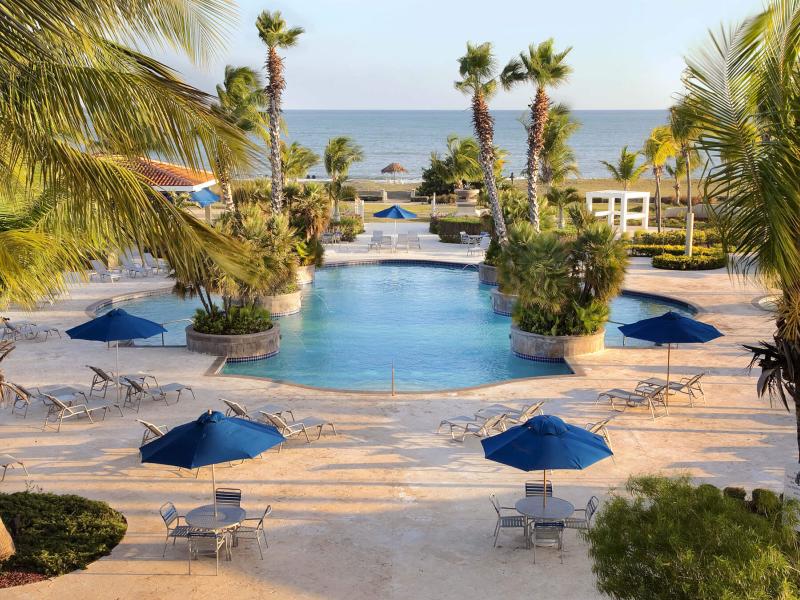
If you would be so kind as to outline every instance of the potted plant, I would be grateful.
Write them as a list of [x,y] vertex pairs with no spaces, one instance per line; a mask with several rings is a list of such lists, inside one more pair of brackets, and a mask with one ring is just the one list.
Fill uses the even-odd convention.
[[324,247],[321,242],[321,236],[330,223],[329,205],[322,186],[315,184],[307,184],[303,186],[289,184],[286,189],[290,224],[294,230],[297,239],[294,248],[298,257],[297,284],[302,285],[313,283],[316,268],[322,266],[324,254]]
[[624,242],[615,239],[614,232],[607,224],[596,222],[588,224],[578,232],[574,239],[568,239],[551,232],[536,234],[529,223],[515,223],[510,231],[510,246],[516,246],[516,250],[504,256],[508,262],[503,265],[503,276],[518,294],[519,298],[514,309],[511,336],[511,349],[518,356],[529,359],[557,359],[599,351],[604,348],[604,325],[608,318],[610,301],[621,291],[628,259]]

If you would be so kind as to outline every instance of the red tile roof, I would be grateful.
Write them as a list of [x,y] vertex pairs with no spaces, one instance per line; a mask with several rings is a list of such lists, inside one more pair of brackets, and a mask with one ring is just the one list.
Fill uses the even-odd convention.
[[192,170],[179,165],[143,158],[132,159],[119,157],[118,161],[127,168],[134,171],[150,182],[153,187],[164,188],[175,188],[179,187],[192,188],[200,189],[214,184],[216,181],[213,173],[205,170]]

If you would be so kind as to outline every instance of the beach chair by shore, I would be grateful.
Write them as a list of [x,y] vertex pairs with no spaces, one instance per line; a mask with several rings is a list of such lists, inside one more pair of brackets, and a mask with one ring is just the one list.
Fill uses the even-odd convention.
[[[601,398],[605,398],[609,400],[612,410],[618,410],[615,406],[614,402],[619,399],[623,404],[622,412],[627,407],[635,407],[645,405],[649,408],[651,415],[654,421],[658,416],[669,416],[668,409],[664,396],[665,386],[646,389],[640,388],[630,391],[617,388],[601,392],[596,399],[595,404],[599,402]],[[656,415],[656,409],[660,406],[664,411],[664,415]]]
[[121,276],[121,270],[117,269],[108,269],[102,261],[93,259],[94,260],[89,260],[93,270],[90,274],[90,278],[96,275],[102,281],[107,278],[109,281],[114,282],[118,280]]
[[56,335],[60,338],[62,337],[59,329],[53,327],[43,326],[28,322],[14,322],[3,316],[4,334],[3,338],[9,338],[15,340],[19,340],[23,339],[30,340],[38,339],[43,334],[46,342],[50,335]]
[[[108,406],[102,406],[96,407],[89,409],[86,404],[82,404],[69,406],[62,400],[55,396],[47,394],[42,394],[51,404],[46,415],[42,429],[44,431],[49,427],[54,429],[58,433],[63,421],[70,418],[77,417],[86,416],[93,425],[92,413],[102,410],[104,421]],[[56,425],[50,423],[51,419]]]
[[376,229],[373,233],[371,238],[368,243],[368,251],[374,248],[380,252],[383,241],[384,236],[382,231]]
[[[694,400],[705,402],[705,396],[702,384],[702,379],[707,373],[701,372],[691,377],[684,377],[677,381],[670,381],[669,386],[669,394],[683,394],[687,396],[689,401],[690,407],[694,407]],[[649,389],[666,386],[666,380],[658,377],[653,377],[639,382],[636,388]]]
[[[263,411],[259,411],[261,415],[283,435],[288,439],[301,434],[305,436],[307,443],[311,442],[308,433],[309,429],[317,428],[317,435],[316,439],[319,440],[325,426],[329,426],[332,430],[333,435],[337,435],[337,431],[333,422],[327,420],[314,417],[307,417],[296,420],[293,424],[289,424],[280,416],[276,414]],[[279,447],[279,453],[282,446],[282,443]]]
[[140,445],[143,445],[152,440],[160,438],[168,432],[169,428],[165,425],[157,426],[149,422],[138,419],[135,419],[144,427],[144,431]]
[[408,253],[409,249],[409,241],[407,233],[401,233],[397,235],[397,240],[394,245],[395,251],[403,247]]
[[[240,403],[227,399],[219,398],[227,407],[225,415],[229,416],[233,415],[242,418],[255,421],[259,419],[258,415],[254,416],[249,413],[247,407]],[[296,421],[292,410],[276,405],[263,405],[254,410],[253,413],[265,412],[271,414],[275,414],[282,417],[284,412],[291,416],[292,422]]]
[[591,423],[587,423],[585,429],[592,433],[602,436],[608,447],[613,450],[610,435],[607,428],[608,423],[616,417],[614,416],[610,416],[599,421]]
[[408,233],[408,244],[409,248],[421,249],[421,244],[420,239],[418,234],[414,233]]
[[123,405],[133,408],[135,406],[137,413],[143,399],[148,398],[154,401],[162,401],[168,406],[170,405],[166,394],[176,393],[176,403],[180,401],[181,396],[183,392],[188,390],[196,401],[196,397],[191,386],[178,383],[171,383],[160,385],[145,387],[140,379],[130,377],[123,377],[122,379],[127,386],[126,396]]
[[537,401],[520,409],[501,404],[494,404],[478,410],[475,414],[475,417],[485,419],[492,416],[503,414],[506,418],[506,423],[523,423],[535,416],[537,412],[540,413],[545,401]]
[[491,416],[486,419],[479,419],[474,417],[460,416],[443,419],[440,423],[436,433],[440,433],[442,427],[447,425],[452,439],[456,440],[455,431],[461,431],[461,437],[457,440],[463,442],[467,435],[473,435],[480,438],[487,437],[496,433],[506,430],[505,421],[505,413]]

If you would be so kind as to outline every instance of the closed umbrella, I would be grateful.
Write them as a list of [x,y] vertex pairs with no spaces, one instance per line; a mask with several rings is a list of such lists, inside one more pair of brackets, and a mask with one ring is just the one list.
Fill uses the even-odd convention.
[[[105,314],[66,331],[71,339],[80,339],[107,342],[148,338],[167,331],[162,325],[146,319],[132,315],[122,309],[114,309]],[[116,372],[117,404],[119,404],[120,396],[119,343],[116,347]]]
[[551,415],[539,415],[522,424],[510,428],[506,431],[481,441],[487,459],[525,471],[543,470],[544,495],[543,504],[546,504],[547,469],[583,469],[598,461],[613,455],[602,437],[583,428],[568,424],[558,417]]
[[272,426],[235,417],[227,417],[220,412],[208,410],[197,419],[174,428],[162,436],[140,447],[141,462],[174,466],[189,469],[211,466],[212,476],[212,492],[216,514],[216,486],[214,465],[230,461],[254,458],[266,450],[284,442],[285,438]]
[[669,311],[663,315],[620,326],[619,330],[627,337],[653,342],[659,344],[668,344],[665,402],[668,402],[670,387],[670,373],[671,343],[704,343],[725,335],[713,326],[687,317],[673,311]]
[[397,230],[397,221],[404,219],[412,219],[417,217],[417,214],[416,214],[403,208],[396,204],[388,208],[378,212],[374,213],[373,217],[391,219],[395,221],[395,234]]

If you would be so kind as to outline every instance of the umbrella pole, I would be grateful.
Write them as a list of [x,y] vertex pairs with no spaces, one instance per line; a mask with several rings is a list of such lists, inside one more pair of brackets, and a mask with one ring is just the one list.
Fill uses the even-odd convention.
[[215,475],[215,468],[214,464],[211,465],[212,479],[212,492],[214,511],[214,516],[216,520],[217,514],[216,490]]
[[117,405],[121,412],[122,410],[120,404],[121,404],[120,400],[121,400],[120,396],[121,392],[120,387],[120,381],[119,358],[119,339],[116,342],[116,379]]
[[670,370],[671,348],[671,343],[668,343],[668,357],[666,378],[665,401],[665,405],[668,409],[669,398],[670,392]]
[[546,470],[547,469],[543,470],[543,507],[546,507],[547,489],[547,474]]

